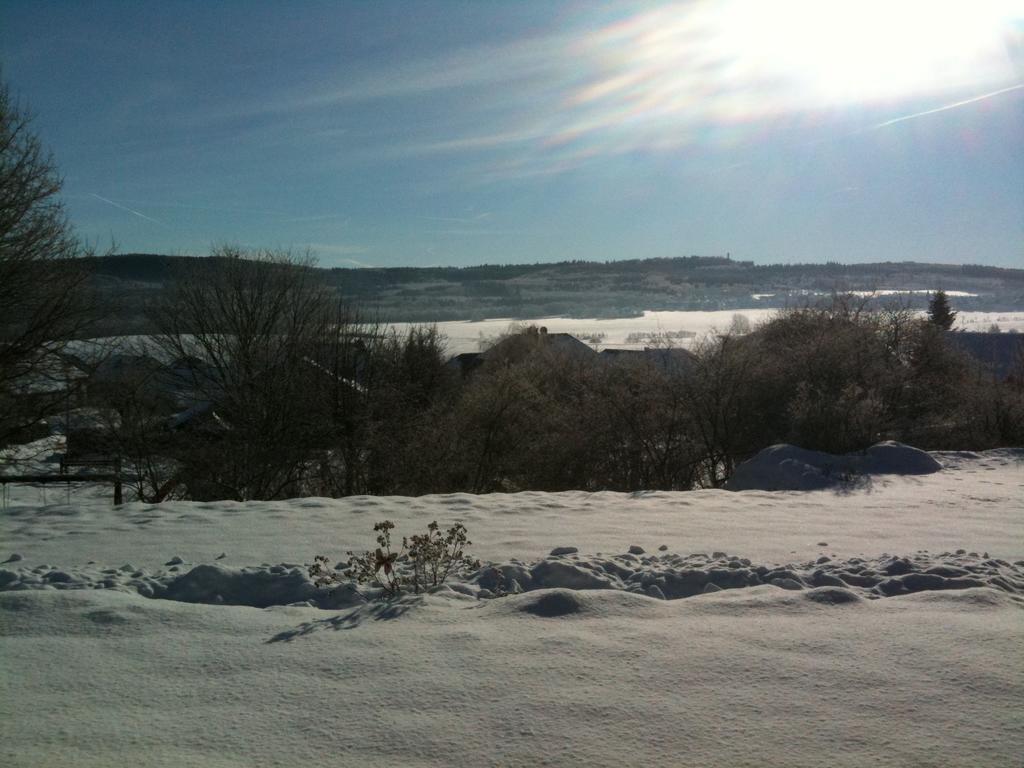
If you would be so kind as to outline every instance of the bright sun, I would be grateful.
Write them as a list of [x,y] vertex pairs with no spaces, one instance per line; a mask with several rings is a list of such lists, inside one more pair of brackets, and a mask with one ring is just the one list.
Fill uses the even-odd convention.
[[571,99],[573,106],[591,108],[591,122],[637,120],[697,114],[716,122],[729,122],[767,114],[881,103],[923,97],[968,95],[1018,84],[1024,79],[1021,57],[1024,0],[697,0],[663,5],[621,18],[587,38],[575,52],[587,75]]
[[1023,36],[1024,0],[691,0],[646,6],[634,13],[611,12],[571,50],[571,88],[545,145],[572,149],[580,156],[599,151],[659,150],[704,141],[728,147],[743,140],[745,129],[778,118],[862,109],[900,121],[901,110],[937,111],[1024,87]]
[[763,81],[804,89],[804,95],[824,106],[893,99],[1002,80],[1022,74],[1011,58],[1012,35],[1019,32],[1019,22],[1024,16],[1024,3],[1000,0],[786,0],[755,1],[717,4],[721,12],[719,44],[734,58],[735,65]]

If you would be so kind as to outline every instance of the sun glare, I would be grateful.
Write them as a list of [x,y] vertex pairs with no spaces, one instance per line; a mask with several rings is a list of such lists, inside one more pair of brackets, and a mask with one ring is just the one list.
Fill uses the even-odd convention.
[[1006,2],[937,2],[933,0],[774,0],[770,2],[736,3],[723,12],[721,44],[750,74],[787,84],[813,103],[830,106],[926,95],[935,91],[970,86],[985,81],[1005,81],[1015,73],[1008,38],[1023,4]]
[[699,0],[663,5],[615,20],[585,37],[572,55],[578,64],[575,85],[565,103],[566,123],[550,137],[549,145],[600,143],[621,150],[683,145],[695,141],[734,142],[738,127],[772,117],[857,108],[898,108],[903,104],[940,108],[947,103],[1017,86],[1024,80],[1021,55],[1024,2],[1013,0]]

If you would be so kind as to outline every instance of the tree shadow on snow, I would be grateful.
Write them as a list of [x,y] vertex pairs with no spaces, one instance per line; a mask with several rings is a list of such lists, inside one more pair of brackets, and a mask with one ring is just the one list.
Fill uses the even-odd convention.
[[422,601],[417,599],[409,601],[377,603],[360,606],[344,614],[302,623],[294,629],[281,632],[267,640],[266,643],[287,642],[324,630],[350,630],[358,627],[368,620],[385,621],[399,618]]

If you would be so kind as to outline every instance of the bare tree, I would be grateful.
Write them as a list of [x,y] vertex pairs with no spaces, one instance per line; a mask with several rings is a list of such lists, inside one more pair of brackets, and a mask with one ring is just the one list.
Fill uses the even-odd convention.
[[624,491],[651,490],[689,490],[697,478],[699,433],[686,396],[688,380],[692,374],[687,367],[672,365],[671,348],[665,348],[661,360],[648,354],[639,359],[618,361],[597,366],[588,389],[591,404],[588,410],[597,417],[589,419],[587,441],[598,450],[591,451],[593,489]]
[[47,379],[59,380],[61,363],[58,357],[69,339],[82,335],[93,316],[84,292],[88,274],[77,257],[85,254],[73,234],[58,194],[62,183],[53,160],[31,130],[29,114],[14,101],[7,86],[0,83],[0,446],[7,442],[57,408],[67,395],[61,386],[47,386]]
[[247,253],[225,247],[214,254],[214,261],[200,260],[188,266],[171,285],[151,315],[159,331],[158,344],[170,364],[188,379],[195,406],[177,423],[177,429],[191,432],[186,451],[179,458],[191,498],[272,499],[298,494],[311,473],[314,452],[322,447],[324,424],[316,395],[318,381],[338,375],[318,361],[318,345],[328,331],[343,335],[345,328],[331,328],[331,297],[316,277],[310,259],[274,252]]
[[749,339],[726,334],[704,340],[696,349],[697,364],[691,376],[686,377],[682,383],[697,438],[702,464],[695,481],[706,487],[719,487],[730,477],[737,462],[762,446],[759,441],[760,424],[752,423],[748,416],[752,392],[751,381],[757,358],[756,348]]

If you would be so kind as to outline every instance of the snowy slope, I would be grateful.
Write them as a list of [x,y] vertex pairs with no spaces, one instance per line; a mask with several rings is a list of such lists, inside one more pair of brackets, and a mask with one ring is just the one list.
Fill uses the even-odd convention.
[[[652,765],[772,766],[871,765],[1014,766],[1024,750],[1024,464],[1018,451],[934,455],[945,469],[926,476],[883,475],[853,488],[804,492],[580,493],[291,500],[287,502],[110,506],[104,497],[75,489],[71,505],[38,506],[36,489],[12,488],[12,504],[0,513],[0,560],[17,554],[0,568],[0,761],[9,766],[255,766],[320,764],[369,766]],[[329,611],[298,604],[257,608],[223,603],[317,599],[303,572],[315,553],[337,557],[372,544],[372,524],[387,517],[398,523],[397,534],[417,532],[431,520],[465,522],[485,567],[432,594],[390,604],[338,599],[352,606]],[[493,563],[522,578],[524,594],[480,600]],[[579,550],[551,556],[555,546]]]
[[[449,321],[436,323],[438,329],[447,341],[448,353],[479,352],[481,343],[507,332],[511,326],[544,325],[551,333],[569,333],[583,339],[595,337],[600,339],[599,347],[644,347],[645,341],[630,341],[630,334],[644,336],[687,331],[695,335],[691,337],[673,337],[676,345],[687,346],[715,330],[722,331],[729,328],[734,315],[740,314],[755,324],[778,314],[778,309],[752,308],[720,311],[645,311],[641,316],[626,318],[585,318],[551,317],[516,320],[509,318],[501,318],[478,321]],[[973,312],[959,311],[956,328],[973,331],[986,331],[995,323],[1003,331],[1024,332],[1024,312]],[[394,327],[400,332],[407,332],[415,323],[394,323]]]

